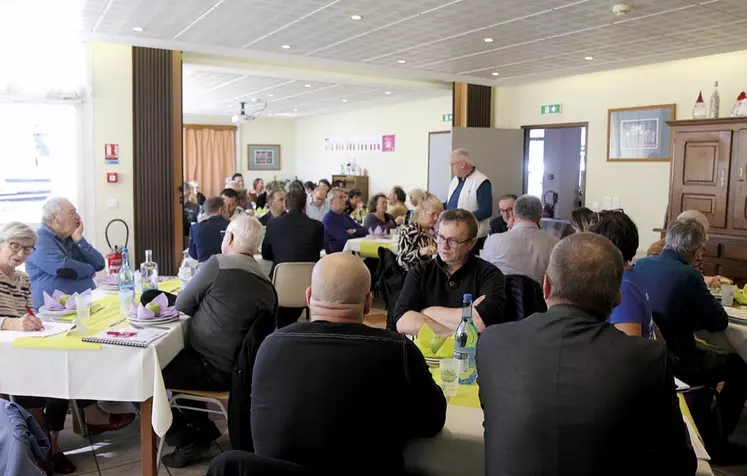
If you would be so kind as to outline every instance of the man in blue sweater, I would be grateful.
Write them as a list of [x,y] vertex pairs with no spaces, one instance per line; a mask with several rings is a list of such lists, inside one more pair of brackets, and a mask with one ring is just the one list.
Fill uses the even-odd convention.
[[44,304],[43,295],[44,290],[51,296],[56,289],[66,294],[79,293],[96,287],[93,281],[96,272],[105,269],[105,259],[83,236],[84,226],[80,216],[71,202],[63,198],[50,198],[44,203],[42,223],[37,232],[38,238],[35,249],[26,262],[26,269],[31,281],[31,290],[34,308],[37,309]]
[[367,233],[365,229],[354,221],[345,211],[347,200],[347,193],[344,189],[335,187],[328,192],[329,211],[324,216],[322,220],[325,232],[325,249],[327,253],[339,252],[343,250],[348,239],[364,237]]

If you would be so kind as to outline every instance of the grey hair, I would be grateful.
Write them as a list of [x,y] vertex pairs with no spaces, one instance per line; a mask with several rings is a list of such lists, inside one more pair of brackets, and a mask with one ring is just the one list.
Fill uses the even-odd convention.
[[452,151],[451,156],[461,156],[465,162],[470,163],[468,164],[472,164],[471,157],[469,150],[463,148],[459,148]]
[[606,320],[616,303],[620,290],[624,269],[622,254],[612,242],[600,235],[586,232],[574,234],[560,241],[554,248],[551,254],[547,274],[551,287],[551,293],[548,300],[555,299],[562,303],[572,304],[597,313],[601,320]]
[[328,191],[327,196],[327,205],[331,207],[331,202],[336,198],[337,194],[344,193],[346,193],[345,189],[338,187],[333,187]]
[[513,208],[513,213],[516,218],[535,221],[540,221],[542,217],[542,212],[543,206],[540,199],[531,195],[521,195],[515,202]]
[[16,240],[24,242],[31,242],[31,246],[35,245],[37,240],[37,236],[33,229],[21,222],[14,221],[5,224],[0,227],[0,243]]
[[679,216],[678,214],[677,220],[684,219],[694,219],[700,223],[704,228],[707,234],[709,232],[710,224],[706,216],[701,212],[696,210],[687,210],[683,211]]
[[45,202],[42,208],[42,223],[46,225],[51,224],[53,218],[61,213],[62,209],[62,203],[69,200],[62,197],[49,197]]
[[263,226],[258,219],[249,215],[239,215],[230,222],[227,228],[226,232],[232,234],[234,239],[235,247],[253,254],[257,252],[264,237],[265,231]]
[[664,249],[669,249],[682,254],[688,254],[693,252],[698,248],[705,245],[708,238],[706,231],[702,223],[696,219],[692,218],[687,218],[683,219],[678,219],[674,221],[668,226],[665,237],[665,244]]

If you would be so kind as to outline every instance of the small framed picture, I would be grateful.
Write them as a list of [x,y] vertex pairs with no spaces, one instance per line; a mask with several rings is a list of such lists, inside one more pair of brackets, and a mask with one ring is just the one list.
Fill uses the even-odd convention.
[[661,162],[671,160],[671,150],[672,144],[670,127],[665,122],[676,119],[676,104],[671,104],[640,107],[613,109],[608,110],[608,147],[607,162],[621,161]]
[[281,145],[272,145],[260,144],[258,145],[248,145],[248,170],[280,170],[281,164]]

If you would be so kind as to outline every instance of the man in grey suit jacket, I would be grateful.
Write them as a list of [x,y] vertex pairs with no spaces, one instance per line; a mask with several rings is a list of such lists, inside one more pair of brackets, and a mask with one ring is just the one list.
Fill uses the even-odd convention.
[[627,336],[605,321],[613,308],[621,299],[620,287],[623,274],[623,262],[619,251],[605,237],[583,232],[564,239],[553,249],[543,288],[549,311],[537,313],[521,321],[490,327],[482,334],[477,347],[477,365],[480,382],[480,396],[485,416],[485,464],[487,476],[540,475],[623,475],[660,474],[693,475],[697,464],[681,414],[664,345],[658,342]]

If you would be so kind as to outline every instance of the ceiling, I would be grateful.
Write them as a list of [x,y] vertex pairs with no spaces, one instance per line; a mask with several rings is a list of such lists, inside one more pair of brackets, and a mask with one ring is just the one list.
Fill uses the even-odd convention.
[[[353,72],[361,76],[376,74],[392,77],[444,82],[459,81],[491,85],[511,84],[547,77],[569,75],[723,52],[747,49],[747,0],[629,0],[635,7],[630,15],[619,18],[612,13],[612,4],[624,0],[77,0],[81,2],[79,26],[84,38],[268,61],[304,68],[323,68]],[[188,97],[189,108],[205,112],[229,108],[224,101],[257,91],[272,91],[280,100],[270,106],[279,114],[291,113],[293,108],[321,110],[344,99],[369,102],[382,97],[382,90],[354,84],[315,83],[309,92],[303,76],[294,81],[239,74],[197,72],[186,78],[185,93],[202,87],[211,90],[198,98]],[[426,88],[406,92],[412,96],[434,94]]]

